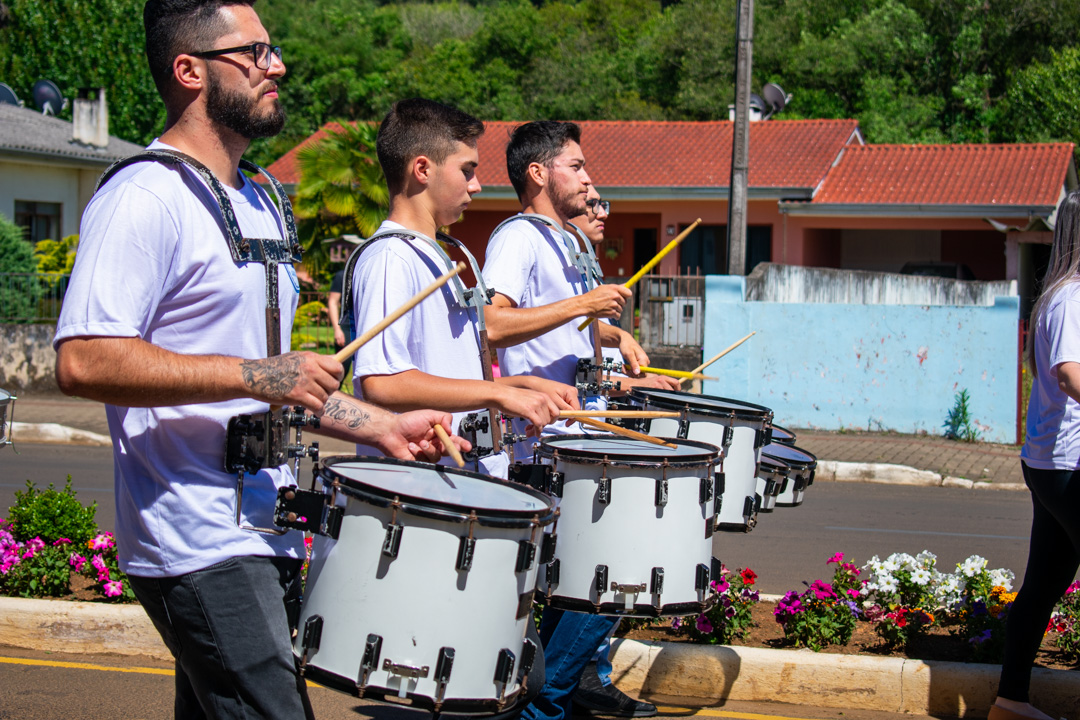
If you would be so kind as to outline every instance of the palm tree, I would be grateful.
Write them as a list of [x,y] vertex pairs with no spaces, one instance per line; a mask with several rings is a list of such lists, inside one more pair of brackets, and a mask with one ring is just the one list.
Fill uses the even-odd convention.
[[389,196],[384,176],[375,153],[375,143],[378,127],[374,122],[341,123],[337,128],[329,129],[327,136],[300,149],[297,154],[301,174],[294,205],[296,216],[303,221],[300,228],[301,240],[305,250],[305,263],[314,276],[327,270],[329,259],[321,240],[346,234],[371,235],[388,215]]

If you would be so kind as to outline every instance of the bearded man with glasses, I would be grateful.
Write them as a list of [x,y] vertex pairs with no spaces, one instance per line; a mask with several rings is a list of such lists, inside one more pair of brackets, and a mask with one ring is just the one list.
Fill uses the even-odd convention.
[[301,532],[274,533],[273,513],[278,490],[296,481],[275,453],[266,453],[248,473],[241,507],[236,469],[227,472],[226,427],[240,415],[282,419],[270,406],[302,406],[322,420],[318,433],[376,446],[389,457],[437,461],[445,448],[434,437],[435,423],[450,431],[450,414],[425,410],[394,414],[337,392],[344,369],[333,357],[288,350],[299,287],[292,264],[300,258],[291,210],[282,188],[270,179],[278,202],[238,170],[251,139],[277,134],[286,120],[277,93],[285,67],[249,0],[149,0],[144,7],[147,58],[167,111],[165,131],[143,154],[118,162],[106,172],[82,219],[79,254],[56,332],[58,382],[63,392],[104,402],[113,438],[119,562],[134,592],[175,657],[175,714],[177,718],[311,718],[311,707],[292,654],[290,627],[299,611],[300,571],[305,554]]

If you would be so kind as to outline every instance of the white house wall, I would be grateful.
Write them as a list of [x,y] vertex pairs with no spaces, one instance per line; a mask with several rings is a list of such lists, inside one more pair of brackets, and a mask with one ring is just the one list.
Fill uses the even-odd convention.
[[0,159],[0,210],[8,219],[14,220],[15,200],[55,203],[61,203],[61,227],[63,236],[77,234],[80,215],[80,173],[87,172],[79,169],[20,163]]

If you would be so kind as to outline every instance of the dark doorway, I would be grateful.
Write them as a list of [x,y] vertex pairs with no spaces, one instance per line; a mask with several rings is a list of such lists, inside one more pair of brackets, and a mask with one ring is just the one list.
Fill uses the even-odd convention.
[[772,225],[764,226],[749,226],[747,232],[746,265],[744,274],[749,274],[760,262],[771,262]]
[[726,225],[699,225],[692,233],[683,240],[680,246],[680,271],[684,274],[726,274],[727,256],[726,248],[727,238]]
[[657,232],[656,228],[635,228],[633,232],[634,245],[633,246],[633,272],[635,273],[646,264],[655,256],[659,249],[657,246]]

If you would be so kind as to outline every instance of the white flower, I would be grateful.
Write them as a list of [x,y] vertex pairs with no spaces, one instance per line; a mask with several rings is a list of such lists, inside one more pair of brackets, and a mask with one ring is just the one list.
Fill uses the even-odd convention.
[[881,565],[882,569],[889,573],[897,572],[901,567],[900,563],[896,561],[896,555],[894,554],[885,560]]
[[987,560],[977,555],[972,555],[957,566],[958,570],[964,575],[969,578],[973,577],[985,568],[987,564]]
[[1000,568],[988,572],[992,586],[1003,586],[1008,590],[1012,590],[1012,582],[1015,578],[1015,574],[1011,570]]
[[927,550],[924,550],[915,556],[915,560],[918,565],[927,569],[932,568],[936,565],[937,556]]
[[898,585],[896,579],[891,576],[886,576],[880,583],[879,588],[882,593],[887,594],[895,594],[898,590]]
[[916,560],[910,554],[904,553],[895,553],[888,559],[898,564],[900,569],[912,570],[916,569],[917,565]]
[[925,586],[930,582],[932,577],[929,571],[920,567],[911,573],[911,579],[916,585]]

